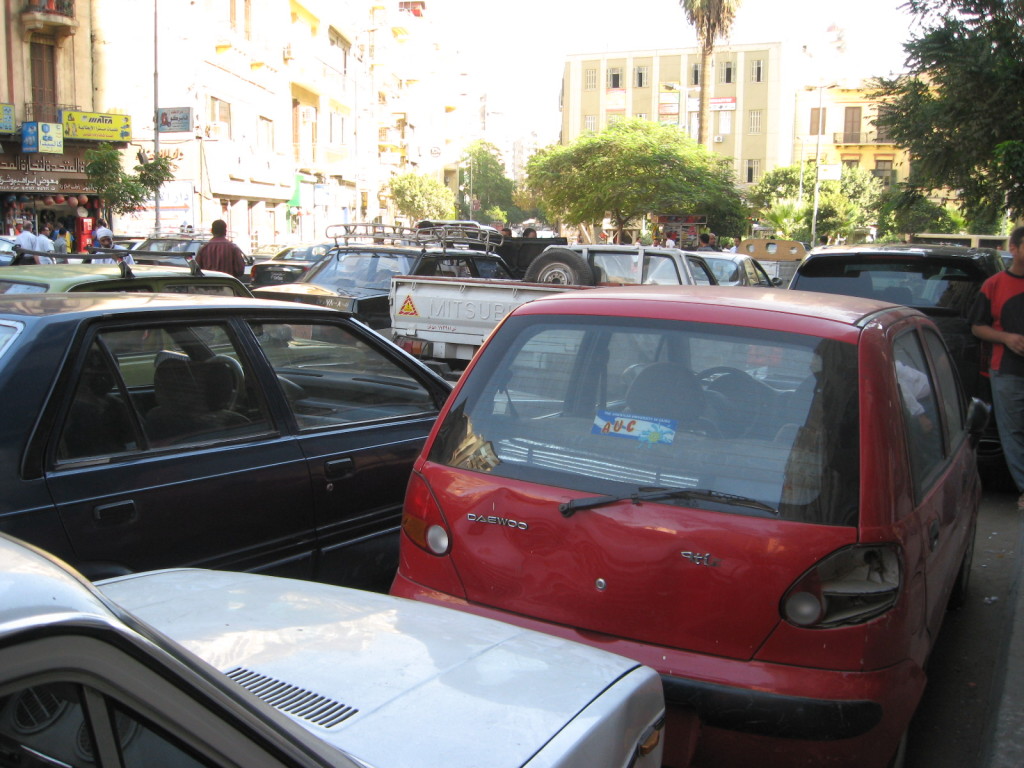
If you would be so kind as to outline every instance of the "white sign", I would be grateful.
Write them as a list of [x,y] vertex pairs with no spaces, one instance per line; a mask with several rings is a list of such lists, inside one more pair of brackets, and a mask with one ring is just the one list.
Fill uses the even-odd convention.
[[840,180],[841,176],[842,164],[818,164],[818,180]]

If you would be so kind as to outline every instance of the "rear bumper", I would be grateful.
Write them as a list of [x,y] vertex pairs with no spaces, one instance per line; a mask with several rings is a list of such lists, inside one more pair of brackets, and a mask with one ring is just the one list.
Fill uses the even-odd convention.
[[827,742],[864,737],[885,751],[887,742],[897,743],[908,724],[924,689],[925,676],[920,667],[908,661],[887,669],[864,672],[818,669],[718,657],[645,644],[550,623],[481,606],[421,586],[398,573],[390,594],[454,608],[591,645],[637,660],[659,671],[668,707],[695,711],[705,726],[735,732],[793,740]]

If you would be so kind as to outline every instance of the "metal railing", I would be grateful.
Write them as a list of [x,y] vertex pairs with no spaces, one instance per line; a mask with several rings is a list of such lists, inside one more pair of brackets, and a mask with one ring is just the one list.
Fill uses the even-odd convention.
[[25,102],[25,122],[39,122],[56,123],[60,122],[60,110],[77,110],[80,108],[76,105],[72,105],[40,102]]
[[33,13],[46,13],[71,17],[75,17],[75,0],[25,0],[22,10],[22,12]]
[[848,144],[859,145],[892,143],[890,136],[888,131],[851,131],[837,132],[833,134],[833,144]]

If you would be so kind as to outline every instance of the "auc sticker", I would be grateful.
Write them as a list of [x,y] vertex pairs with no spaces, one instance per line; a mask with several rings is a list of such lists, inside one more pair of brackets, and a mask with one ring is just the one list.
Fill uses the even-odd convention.
[[595,434],[630,439],[649,445],[673,443],[677,428],[677,421],[663,418],[646,417],[625,413],[616,413],[603,410],[598,410],[590,433]]

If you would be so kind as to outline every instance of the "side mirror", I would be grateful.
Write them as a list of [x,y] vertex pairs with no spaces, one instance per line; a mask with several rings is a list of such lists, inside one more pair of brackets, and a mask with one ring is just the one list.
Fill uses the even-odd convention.
[[967,412],[966,424],[972,445],[977,446],[982,433],[987,425],[991,414],[991,405],[973,396],[969,404]]
[[783,283],[782,279],[778,277],[771,277],[770,279],[772,287],[781,287]]

